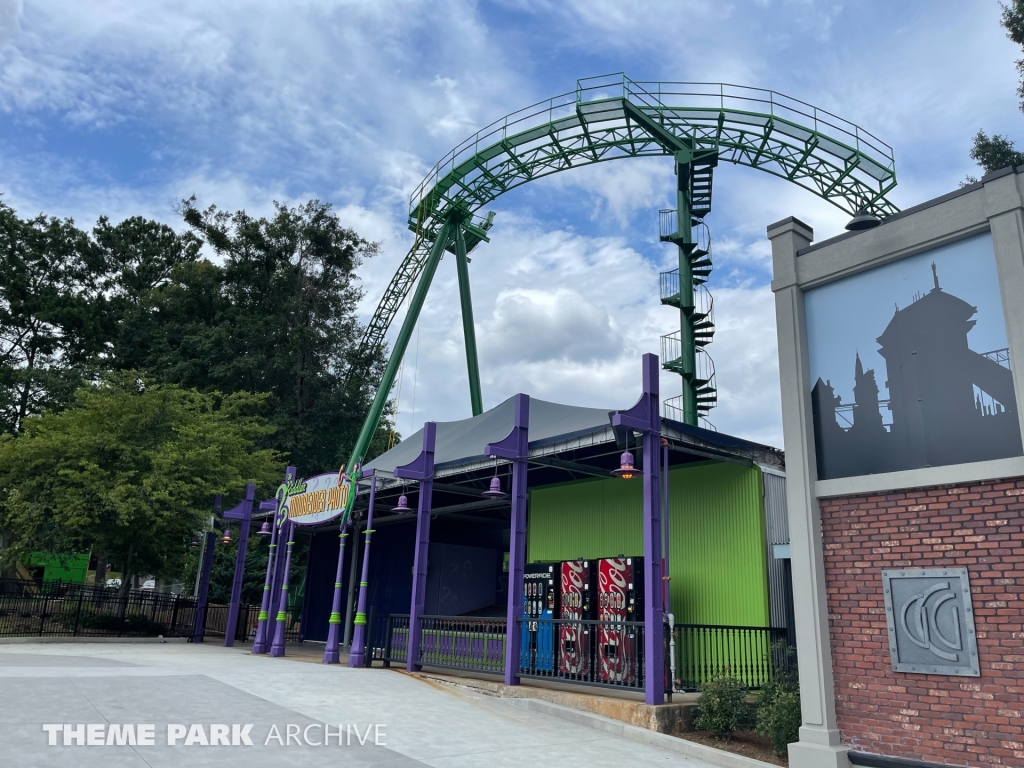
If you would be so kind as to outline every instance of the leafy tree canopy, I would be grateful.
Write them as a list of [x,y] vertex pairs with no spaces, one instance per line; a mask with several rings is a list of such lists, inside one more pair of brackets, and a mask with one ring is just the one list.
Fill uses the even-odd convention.
[[214,493],[223,492],[227,498],[241,496],[246,482],[255,481],[262,492],[269,492],[280,479],[284,458],[273,449],[257,447],[273,432],[262,414],[268,395],[203,393],[173,385],[162,385],[129,372],[105,376],[99,384],[80,389],[71,408],[25,420],[21,434],[0,437],[0,525],[9,540],[4,559],[39,550],[58,553],[101,551],[121,569],[124,589],[133,575],[179,576],[190,537],[202,526]]
[[[993,134],[990,138],[982,129],[974,137],[970,157],[988,174],[1006,167],[1024,165],[1024,154],[1015,150],[1014,142],[1005,136]],[[1009,39],[1024,49],[1024,0],[1013,0],[1009,5],[1000,4],[1002,9],[1001,22]],[[1017,91],[1020,109],[1024,112],[1024,58],[1017,60],[1016,65],[1020,79]],[[974,183],[978,181],[976,177],[968,176],[964,183]]]

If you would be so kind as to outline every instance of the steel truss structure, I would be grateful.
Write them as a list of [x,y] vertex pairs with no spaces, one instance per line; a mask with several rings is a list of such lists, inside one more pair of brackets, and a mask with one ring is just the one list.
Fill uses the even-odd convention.
[[680,246],[679,293],[662,297],[664,303],[681,308],[680,359],[665,364],[684,378],[683,420],[692,424],[715,403],[714,391],[696,359],[702,338],[710,339],[707,316],[695,303],[695,292],[710,271],[710,256],[693,240],[692,231],[711,208],[711,171],[722,161],[755,168],[797,184],[851,214],[862,209],[882,218],[899,210],[886,196],[897,184],[892,147],[854,124],[804,102],[767,90],[723,84],[632,81],[622,73],[578,80],[576,89],[515,112],[477,132],[441,159],[411,195],[408,225],[416,236],[413,246],[392,278],[360,342],[365,353],[379,349],[402,304],[419,280],[372,406],[347,467],[350,473],[362,460],[382,412],[436,267],[445,249],[457,257],[473,414],[482,411],[466,254],[486,238],[494,215],[481,216],[481,209],[501,195],[538,178],[585,165],[630,157],[673,156],[679,181],[675,232],[661,232],[662,238]]

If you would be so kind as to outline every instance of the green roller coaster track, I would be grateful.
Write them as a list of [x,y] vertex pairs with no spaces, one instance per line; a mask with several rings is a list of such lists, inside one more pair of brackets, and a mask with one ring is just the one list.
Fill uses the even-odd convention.
[[466,255],[488,236],[494,213],[482,217],[480,209],[501,195],[528,182],[569,169],[626,157],[673,156],[679,181],[674,231],[662,232],[662,239],[679,245],[678,294],[662,295],[663,302],[681,308],[681,358],[667,367],[683,376],[685,420],[692,424],[709,405],[700,406],[700,378],[692,359],[702,346],[700,325],[711,325],[695,307],[693,285],[702,283],[710,269],[710,254],[693,241],[692,228],[710,211],[712,170],[722,161],[752,167],[793,182],[851,214],[863,209],[881,218],[899,211],[885,196],[897,185],[892,147],[850,122],[798,100],[767,90],[723,84],[631,81],[623,73],[579,80],[576,89],[506,116],[462,142],[437,163],[411,196],[408,228],[416,234],[414,244],[390,282],[364,334],[360,348],[367,353],[383,347],[386,334],[412,288],[417,286],[347,468],[350,473],[361,463],[381,415],[434,274],[445,250],[456,255],[473,414],[482,410]]

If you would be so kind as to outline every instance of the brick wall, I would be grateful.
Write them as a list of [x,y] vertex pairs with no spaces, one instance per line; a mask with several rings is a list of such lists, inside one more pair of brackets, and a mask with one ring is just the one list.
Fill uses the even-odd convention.
[[[1024,477],[1016,479],[821,500],[821,512],[838,723],[844,743],[859,751],[955,765],[995,765],[1024,766],[1024,530]],[[980,678],[898,673],[891,671],[880,571],[884,568],[927,568],[967,566],[972,590],[981,674]]]

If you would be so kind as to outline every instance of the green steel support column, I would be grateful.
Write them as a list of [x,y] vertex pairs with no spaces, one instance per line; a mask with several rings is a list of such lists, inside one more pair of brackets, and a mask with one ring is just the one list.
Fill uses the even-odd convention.
[[676,243],[679,250],[678,257],[680,315],[681,365],[682,388],[685,424],[698,425],[698,419],[695,378],[696,374],[696,348],[694,336],[693,317],[695,301],[692,268],[692,255],[695,245],[693,241],[690,192],[693,154],[692,150],[675,152],[677,180],[677,224]]
[[483,412],[480,380],[468,267],[467,253],[464,229],[461,220],[455,228],[456,261],[462,313],[472,414],[476,416]]
[[[398,369],[401,363],[438,264],[449,241],[452,226],[450,218],[446,218],[440,228],[425,263],[406,316],[400,330],[374,399],[354,448],[347,469],[350,474],[357,463],[361,465],[388,398]],[[355,498],[354,492],[349,498],[349,510]]]

